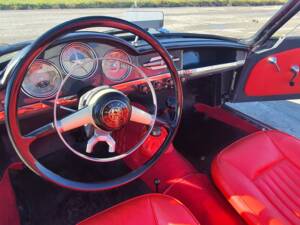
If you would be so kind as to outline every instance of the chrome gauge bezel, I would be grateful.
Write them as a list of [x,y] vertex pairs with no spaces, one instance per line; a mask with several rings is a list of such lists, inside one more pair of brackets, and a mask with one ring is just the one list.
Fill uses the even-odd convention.
[[[25,77],[24,79],[21,87],[21,91],[27,96],[31,98],[39,100],[43,100],[48,99],[54,97],[59,89],[60,85],[56,87],[54,90],[50,92],[52,93],[46,96],[39,96],[29,92],[25,87],[24,89],[24,83]],[[50,61],[43,59],[36,59],[29,67],[27,70],[27,73],[32,65],[34,65],[34,63],[41,63],[46,64],[52,67],[57,73],[60,78],[60,83],[62,82],[63,78],[63,77],[60,71],[54,63]],[[25,75],[27,76],[27,74]]]
[[93,69],[88,73],[84,76],[77,76],[73,74],[69,75],[74,79],[79,80],[84,80],[89,78],[93,76],[95,73],[98,67],[98,64],[97,55],[95,51],[92,47],[85,43],[81,42],[71,42],[63,47],[59,56],[59,62],[60,66],[65,74],[67,75],[70,71],[67,70],[62,58],[65,51],[69,48],[75,45],[76,46],[80,46],[84,48],[86,48],[84,49],[90,52],[93,57],[94,62]]
[[132,71],[132,66],[129,66],[129,68],[125,75],[124,74],[121,78],[117,79],[114,79],[108,76],[107,75],[104,71],[103,68],[103,62],[105,59],[106,55],[112,52],[117,52],[115,51],[121,52],[126,55],[129,61],[129,63],[132,63],[132,59],[129,54],[124,51],[124,50],[116,48],[117,49],[112,49],[106,52],[103,56],[101,64],[102,70],[103,73],[105,77],[111,81],[116,82],[124,81],[129,76]]

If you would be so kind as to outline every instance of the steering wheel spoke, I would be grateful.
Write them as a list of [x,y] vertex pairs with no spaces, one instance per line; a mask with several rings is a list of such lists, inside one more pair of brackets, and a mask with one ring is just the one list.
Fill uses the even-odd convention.
[[60,120],[57,121],[57,128],[59,131],[60,132],[65,132],[78,128],[87,124],[91,124],[93,120],[92,121],[92,116],[89,107],[86,107],[81,109],[76,112],[69,115]]
[[53,122],[49,123],[32,131],[24,136],[24,138],[29,140],[30,139],[35,140],[52,134],[55,133],[55,128]]
[[132,106],[132,110],[131,114],[130,121],[150,126],[151,125],[155,122],[155,120],[154,116],[153,116],[147,112],[138,108],[134,106]]
[[34,141],[38,139],[37,138],[36,136],[32,136],[24,135],[26,136],[22,136],[22,139],[21,137],[24,147],[25,147],[29,148],[30,144],[34,142]]
[[[88,108],[86,107],[71,114],[67,116],[62,119],[57,121],[57,128],[58,128],[60,132],[66,132],[80,127],[91,123],[91,116]],[[51,122],[32,131],[24,136],[25,141],[26,140],[31,140],[32,142],[37,139],[45,137],[52,134],[56,132],[54,123],[52,122]]]

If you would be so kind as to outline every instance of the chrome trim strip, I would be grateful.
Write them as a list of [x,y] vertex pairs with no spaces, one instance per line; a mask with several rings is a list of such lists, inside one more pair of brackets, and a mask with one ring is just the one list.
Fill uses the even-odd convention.
[[197,78],[206,76],[213,75],[217,73],[220,73],[236,69],[243,66],[245,64],[245,60],[239,60],[239,61],[228,63],[204,67],[201,68],[191,69],[189,73],[186,71],[184,72],[190,76],[186,78]]
[[[179,70],[178,73],[180,76],[189,79],[193,79],[201,77],[203,77],[216,74],[216,73],[220,73],[236,69],[243,66],[245,64],[245,60],[241,60],[233,62],[204,67],[192,69],[184,70]],[[131,86],[143,84],[146,82],[142,79],[137,79],[139,80],[130,81],[128,82],[115,85],[113,87],[119,90],[123,90],[127,88],[130,89],[130,85]],[[169,78],[172,76],[168,73],[158,75],[148,78],[152,81],[162,80],[163,79]]]

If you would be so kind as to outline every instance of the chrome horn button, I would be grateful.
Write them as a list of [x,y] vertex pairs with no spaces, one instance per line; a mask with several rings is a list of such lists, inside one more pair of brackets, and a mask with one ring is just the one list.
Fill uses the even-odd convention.
[[110,131],[117,130],[121,128],[128,123],[129,119],[130,120],[132,108],[131,107],[130,101],[127,96],[120,92],[113,89],[107,89],[102,91],[101,91],[93,97],[94,99],[92,109],[92,115],[95,125],[99,128],[106,131]]
[[100,118],[105,125],[105,126],[110,128],[113,129],[118,129],[122,127],[129,121],[130,117],[130,109],[128,105],[122,101],[120,100],[113,100],[109,102],[103,107],[101,114],[101,118]]

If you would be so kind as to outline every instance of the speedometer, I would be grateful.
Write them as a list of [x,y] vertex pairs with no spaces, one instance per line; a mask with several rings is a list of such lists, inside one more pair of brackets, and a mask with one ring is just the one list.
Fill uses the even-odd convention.
[[93,75],[96,70],[98,65],[98,61],[96,55],[96,54],[92,48],[88,45],[80,42],[74,42],[65,46],[62,51],[60,55],[60,62],[61,66],[66,74],[67,74],[71,73],[70,76],[76,79],[84,79],[89,77]]
[[22,89],[25,94],[33,98],[42,99],[50,98],[54,96],[58,90],[62,81],[62,77],[58,70],[53,63],[43,60],[36,60],[29,68],[22,84]]
[[102,69],[105,76],[109,79],[113,81],[121,81],[128,77],[132,69],[130,65],[125,62],[131,62],[131,60],[128,54],[122,50],[118,49],[116,49],[106,53],[102,61]]

